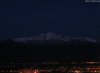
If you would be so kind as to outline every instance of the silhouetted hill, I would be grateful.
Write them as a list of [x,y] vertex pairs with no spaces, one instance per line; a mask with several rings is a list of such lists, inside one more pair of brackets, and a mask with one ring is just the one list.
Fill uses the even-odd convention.
[[16,42],[12,40],[8,40],[6,41],[0,42],[0,56],[1,60],[5,59],[22,60],[33,60],[31,61],[37,60],[48,59],[46,60],[53,59],[64,59],[71,58],[69,59],[74,58],[93,58],[100,57],[100,43],[94,43],[83,41],[74,41],[70,42],[54,41],[43,41],[45,42],[38,41],[34,41],[26,43],[21,42],[21,43]]

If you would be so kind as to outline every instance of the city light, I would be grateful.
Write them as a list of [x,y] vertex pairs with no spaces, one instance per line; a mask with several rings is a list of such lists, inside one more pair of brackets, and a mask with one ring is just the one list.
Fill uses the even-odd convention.
[[92,61],[80,62],[69,62],[71,63],[63,62],[57,62],[59,61],[55,62],[51,61],[53,62],[45,62],[37,63],[37,65],[34,63],[29,64],[31,63],[24,64],[26,63],[17,63],[13,64],[13,67],[12,64],[6,65],[8,64],[4,64],[0,65],[0,73],[100,73],[100,62],[96,61],[98,62],[94,61],[96,62]]

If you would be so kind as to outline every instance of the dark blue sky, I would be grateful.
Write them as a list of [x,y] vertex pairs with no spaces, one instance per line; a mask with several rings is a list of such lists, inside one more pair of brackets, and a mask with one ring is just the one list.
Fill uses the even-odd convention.
[[86,36],[98,38],[100,37],[100,3],[85,3],[84,0],[0,0],[0,39],[5,39],[19,37],[27,36],[31,36],[35,34],[50,32],[54,32],[68,35],[77,36]]

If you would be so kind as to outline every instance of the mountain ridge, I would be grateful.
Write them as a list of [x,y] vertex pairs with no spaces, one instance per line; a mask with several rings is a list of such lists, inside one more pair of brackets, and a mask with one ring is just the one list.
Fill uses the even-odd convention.
[[[42,34],[33,36],[28,38],[29,37],[22,38],[24,39],[20,38],[21,39],[17,38],[8,40],[1,42],[0,43],[0,50],[1,48],[0,54],[0,58],[9,58],[9,57],[13,58],[14,57],[16,58],[23,57],[21,58],[25,57],[29,58],[38,59],[40,60],[41,58],[50,59],[51,59],[59,57],[65,58],[68,57],[74,58],[72,57],[81,57],[79,58],[86,57],[100,57],[100,43],[96,41],[95,40],[91,41],[93,39],[88,38],[90,39],[79,37],[80,38],[64,36],[58,34],[52,33],[48,33],[46,34]],[[67,41],[66,39],[67,37]]]
[[21,43],[19,42],[21,42],[25,43],[33,41],[51,41],[49,40],[56,41],[68,42],[75,41],[84,41],[94,43],[98,42],[97,41],[97,40],[92,38],[86,37],[74,37],[72,36],[68,37],[70,36],[65,36],[51,32],[48,33],[36,35],[31,36],[33,37],[28,37],[16,38],[12,39],[13,41]]

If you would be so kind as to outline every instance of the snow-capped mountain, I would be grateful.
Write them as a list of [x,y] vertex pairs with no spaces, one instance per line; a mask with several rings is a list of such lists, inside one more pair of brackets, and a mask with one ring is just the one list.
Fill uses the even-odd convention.
[[50,40],[55,41],[59,40],[58,41],[68,42],[75,41],[84,41],[88,42],[95,43],[98,41],[96,40],[91,38],[85,37],[72,37],[64,36],[54,33],[50,32],[48,33],[37,35],[35,35],[31,37],[29,37],[17,38],[13,39],[13,41],[18,42],[24,42],[25,43],[33,41],[49,41]]

